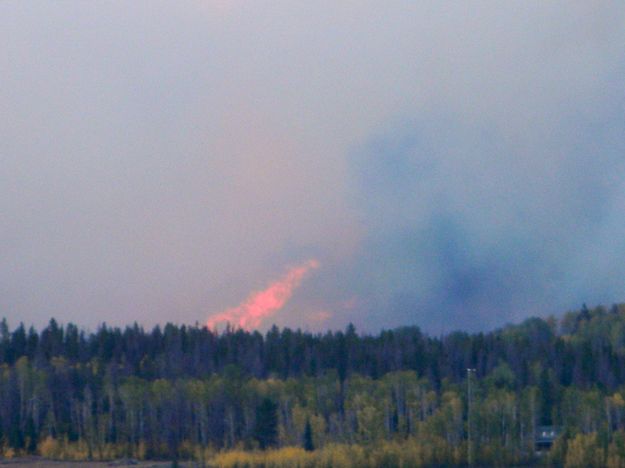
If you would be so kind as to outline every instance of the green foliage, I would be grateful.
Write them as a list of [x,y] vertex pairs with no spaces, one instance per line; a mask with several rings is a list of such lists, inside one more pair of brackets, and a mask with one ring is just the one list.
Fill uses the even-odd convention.
[[315,335],[275,327],[264,336],[232,329],[218,336],[203,328],[168,325],[146,333],[136,325],[123,330],[103,327],[88,336],[72,325],[62,326],[53,320],[40,334],[20,326],[12,332],[5,321],[0,321],[0,451],[3,458],[34,453],[61,460],[106,460],[118,458],[189,460],[226,466],[364,466],[457,466],[467,462],[468,406],[466,368],[476,368],[472,382],[471,417],[472,445],[476,463],[499,466],[535,462],[535,434],[540,425],[558,426],[562,434],[542,460],[558,466],[625,466],[625,305],[609,309],[598,307],[567,314],[559,321],[536,318],[489,333],[455,333],[439,338],[430,338],[414,326],[383,332],[376,336],[358,336],[352,326],[344,332]]
[[312,427],[310,421],[310,419],[307,419],[306,421],[304,433],[303,438],[303,446],[306,451],[313,451],[315,447],[314,446],[312,431]]
[[497,367],[494,368],[486,378],[486,384],[493,387],[509,389],[514,389],[516,380],[516,378],[513,372],[508,364],[504,362],[500,362]]
[[277,442],[278,428],[277,405],[269,398],[264,398],[260,404],[256,409],[256,419],[254,431],[254,437],[258,442],[261,450],[275,446]]

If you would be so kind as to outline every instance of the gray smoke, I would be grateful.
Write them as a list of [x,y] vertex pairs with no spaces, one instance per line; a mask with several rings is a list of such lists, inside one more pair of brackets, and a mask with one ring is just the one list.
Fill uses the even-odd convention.
[[45,324],[50,316],[92,327],[100,323],[204,322],[209,314],[232,307],[281,276],[288,268],[313,257],[322,264],[275,317],[279,324],[315,329],[343,326],[352,320],[361,330],[415,323],[432,332],[461,327],[484,329],[533,314],[555,313],[578,305],[624,301],[624,241],[625,6],[619,3],[551,2],[444,4],[438,2],[278,3],[271,4],[218,1],[136,2],[126,5],[86,2],[0,2],[0,312],[12,323]]

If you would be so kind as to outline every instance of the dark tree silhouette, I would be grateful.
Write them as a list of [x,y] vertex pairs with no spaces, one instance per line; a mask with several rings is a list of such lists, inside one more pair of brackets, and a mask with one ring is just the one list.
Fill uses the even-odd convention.
[[[232,329],[216,334],[205,327],[167,325],[146,331],[137,324],[122,329],[103,325],[91,333],[52,320],[41,332],[21,324],[11,331],[6,320],[0,320],[0,454],[67,453],[74,452],[98,459],[132,453],[136,456],[175,459],[201,447],[224,449],[257,443],[261,448],[298,445],[317,453],[331,443],[373,443],[383,440],[406,440],[420,433],[435,437],[442,444],[460,444],[465,437],[466,411],[466,368],[476,368],[473,411],[476,439],[496,450],[507,450],[515,456],[534,453],[527,446],[539,425],[566,427],[569,435],[598,433],[606,451],[612,437],[622,437],[625,461],[625,304],[606,309],[601,306],[564,314],[559,318],[533,318],[489,332],[474,333],[458,332],[431,338],[414,325],[372,334],[358,334],[352,325],[344,331],[313,333],[273,327],[265,334]],[[313,427],[323,427],[321,434],[313,434]]]
[[273,402],[270,398],[264,398],[256,410],[256,422],[254,432],[254,437],[258,442],[261,449],[264,450],[269,447],[275,446],[277,442],[278,428],[277,404]]
[[305,450],[308,451],[312,451],[315,449],[313,441],[313,437],[311,424],[309,419],[307,419],[306,422],[303,438],[303,445]]

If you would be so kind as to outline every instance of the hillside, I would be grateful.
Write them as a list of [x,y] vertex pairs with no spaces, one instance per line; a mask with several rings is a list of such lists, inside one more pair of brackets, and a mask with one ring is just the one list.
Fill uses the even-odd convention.
[[[108,459],[131,457],[142,459],[194,460],[226,466],[241,457],[262,456],[232,451],[283,448],[272,457],[305,457],[313,467],[315,456],[374,464],[388,456],[391,464],[463,464],[470,455],[476,462],[512,464],[534,460],[537,428],[551,425],[561,434],[544,459],[570,466],[625,462],[625,304],[566,313],[560,318],[534,318],[487,333],[456,332],[440,337],[427,336],[417,327],[405,327],[362,336],[351,326],[344,331],[316,334],[274,327],[265,334],[231,330],[216,335],[206,328],[168,325],[147,331],[136,325],[122,329],[103,326],[90,335],[71,324],[62,327],[53,320],[40,332],[21,325],[11,331],[4,320],[0,325],[0,437],[4,457],[35,454],[57,459]],[[473,369],[469,407],[467,369]]]

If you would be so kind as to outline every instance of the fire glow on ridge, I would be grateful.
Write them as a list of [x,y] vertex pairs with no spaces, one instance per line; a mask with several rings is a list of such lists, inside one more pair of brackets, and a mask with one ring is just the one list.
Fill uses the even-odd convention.
[[283,307],[291,297],[294,291],[301,283],[303,279],[310,271],[319,267],[319,261],[312,259],[300,265],[292,268],[282,277],[269,285],[266,289],[253,293],[240,305],[210,316],[206,323],[209,329],[216,329],[218,324],[229,324],[234,327],[249,330],[259,327],[264,320],[272,316]]

